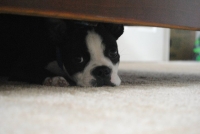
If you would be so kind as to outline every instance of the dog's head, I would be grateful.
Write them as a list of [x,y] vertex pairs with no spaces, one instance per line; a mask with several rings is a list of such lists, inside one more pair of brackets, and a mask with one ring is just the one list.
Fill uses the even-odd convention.
[[116,24],[100,23],[94,25],[90,23],[81,24],[80,22],[76,21],[63,21],[54,21],[54,29],[52,29],[53,40],[57,42],[61,52],[63,65],[64,69],[75,83],[80,86],[102,86],[106,85],[111,86],[116,86],[120,85],[121,81],[118,75],[118,67],[120,59],[120,55],[119,54],[116,40],[121,36],[124,30],[123,25]]

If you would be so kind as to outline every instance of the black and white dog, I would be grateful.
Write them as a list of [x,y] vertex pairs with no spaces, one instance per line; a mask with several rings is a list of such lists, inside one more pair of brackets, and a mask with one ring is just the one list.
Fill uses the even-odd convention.
[[54,19],[38,17],[34,17],[11,15],[4,15],[0,15],[0,75],[2,76],[8,75],[10,81],[20,81],[32,83],[56,86],[66,86],[70,85],[87,86],[116,86],[120,85],[121,81],[118,75],[118,67],[120,58],[116,41],[122,34],[124,30],[123,25],[103,23],[89,23],[81,21],[69,20]]

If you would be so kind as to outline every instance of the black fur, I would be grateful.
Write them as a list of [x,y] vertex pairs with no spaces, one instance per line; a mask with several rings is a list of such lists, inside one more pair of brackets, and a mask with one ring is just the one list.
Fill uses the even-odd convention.
[[[88,30],[93,29],[103,36],[103,41],[109,44],[109,43],[113,44],[112,40],[109,40],[109,38],[115,38],[115,41],[123,32],[123,25],[110,24],[104,23],[100,23],[96,26],[85,26],[72,20],[63,20],[46,18],[38,17],[34,17],[14,15],[8,15],[4,14],[0,16],[0,76],[9,76],[9,80],[16,81],[21,81],[33,83],[42,84],[46,77],[52,77],[58,75],[52,73],[44,68],[51,62],[57,60],[57,48],[61,53],[62,61],[71,76],[78,71],[82,71],[89,61],[90,57],[86,45],[82,45],[85,43],[85,38]],[[85,59],[83,64],[79,64],[79,59],[80,55],[84,55]],[[119,61],[119,59],[112,60],[112,62],[115,63]],[[108,56],[107,54],[105,51],[105,55]],[[66,76],[65,78],[70,81]]]

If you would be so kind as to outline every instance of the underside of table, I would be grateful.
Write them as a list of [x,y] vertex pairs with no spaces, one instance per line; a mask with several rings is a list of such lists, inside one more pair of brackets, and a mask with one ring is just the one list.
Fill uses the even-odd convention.
[[163,27],[172,28],[194,30],[200,30],[200,0],[169,0],[165,1],[159,0],[0,0],[0,13],[19,14],[24,15],[39,16],[61,18],[72,19],[92,21],[109,22],[116,23],[120,23],[128,25],[151,26]]

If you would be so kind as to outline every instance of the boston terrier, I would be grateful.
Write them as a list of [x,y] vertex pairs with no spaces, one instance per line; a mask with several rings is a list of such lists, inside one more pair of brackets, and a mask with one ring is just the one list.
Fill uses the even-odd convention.
[[8,76],[10,81],[18,81],[55,86],[67,86],[71,85],[84,86],[119,86],[121,82],[120,78],[118,75],[118,68],[120,57],[116,41],[123,33],[124,29],[123,25],[119,24],[101,23],[88,22],[73,20],[57,19],[40,17],[0,14],[0,76]]

